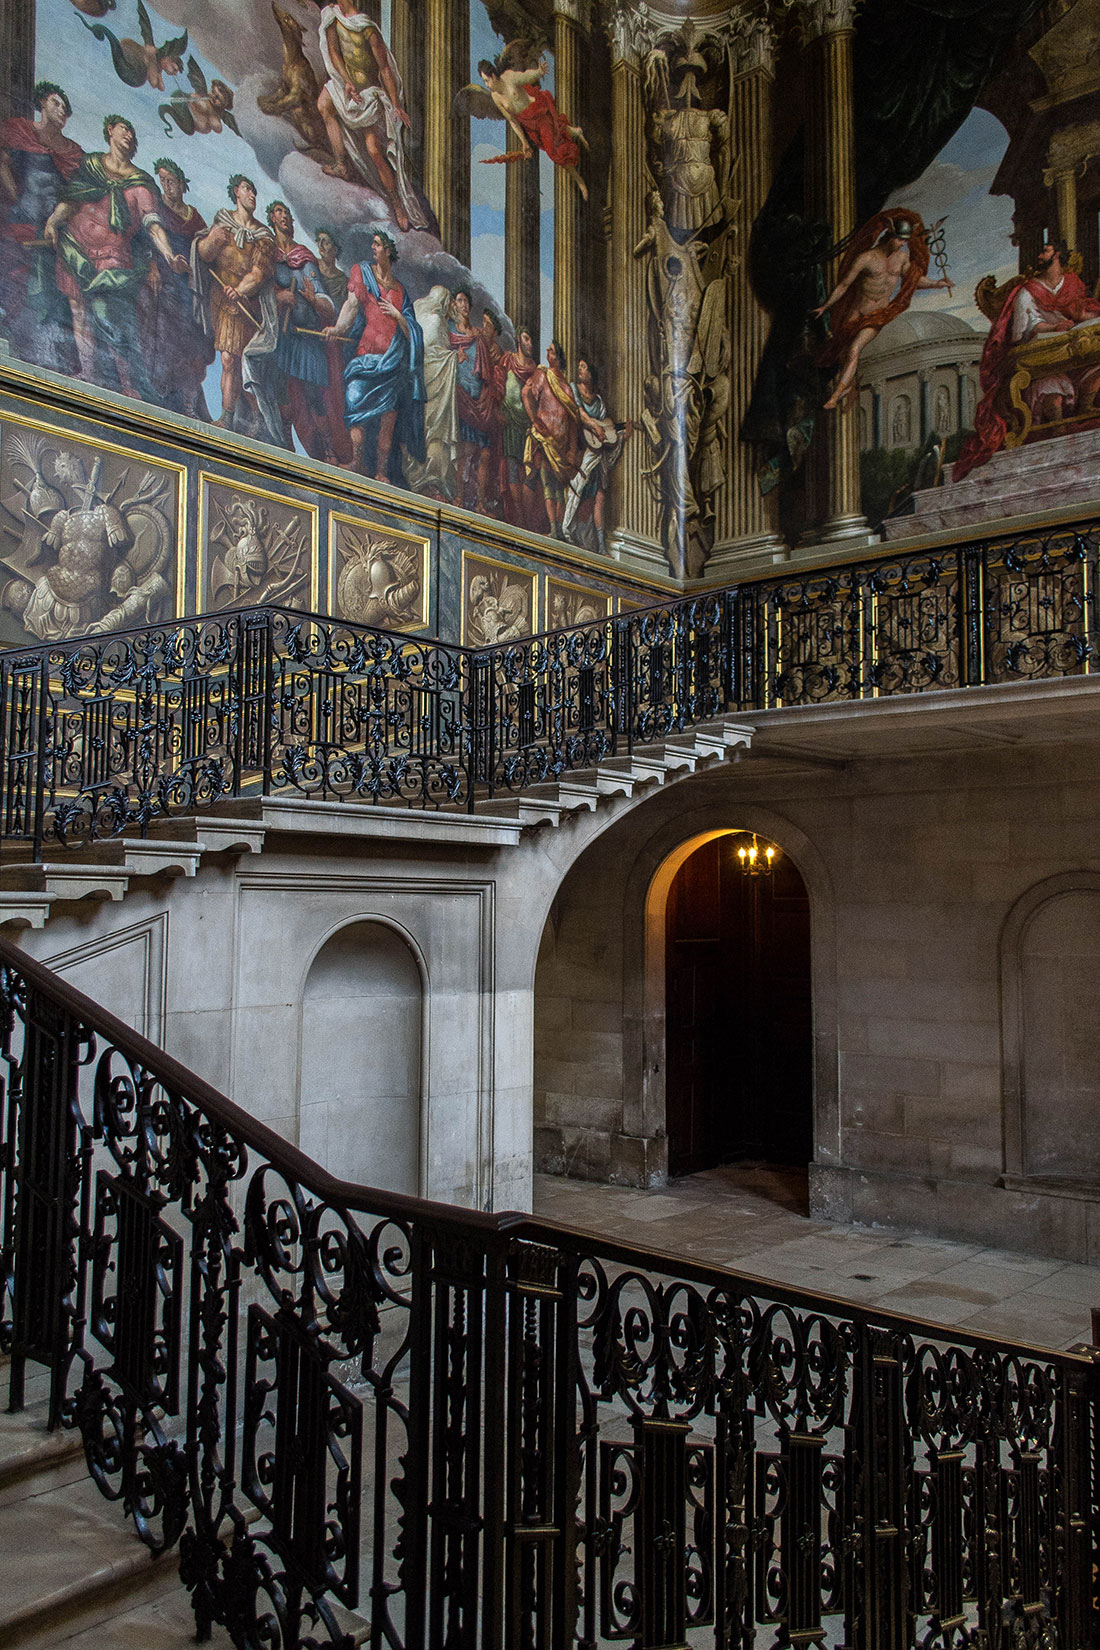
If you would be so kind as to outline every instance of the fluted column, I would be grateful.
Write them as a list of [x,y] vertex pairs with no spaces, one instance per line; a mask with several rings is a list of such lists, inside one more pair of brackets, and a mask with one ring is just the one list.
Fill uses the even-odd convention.
[[[505,193],[505,310],[517,328],[526,327],[530,330],[537,354],[541,351],[540,332],[540,206],[538,157],[526,162],[511,163],[506,167]],[[519,140],[509,127],[508,136],[508,151],[520,148]]]
[[33,87],[35,83],[36,0],[9,0],[8,4],[0,3],[0,119],[16,116],[33,117]]
[[[610,408],[616,419],[640,421],[645,407],[644,383],[649,364],[645,262],[632,256],[646,229],[645,115],[640,57],[644,42],[639,38],[637,9],[627,0],[615,0],[609,30],[611,45],[611,176],[609,190],[611,225],[610,297],[607,334],[615,349],[609,364]],[[658,544],[657,505],[643,472],[648,457],[645,437],[640,429],[627,442],[613,478],[613,544],[617,552],[635,552],[654,559],[667,572],[667,559]]]
[[[554,167],[554,276],[553,315],[555,335],[564,347],[569,377],[575,372],[577,356],[585,326],[586,293],[585,272],[587,241],[585,234],[585,204],[575,180],[562,167]],[[586,43],[584,35],[588,0],[554,0],[554,83],[556,104],[570,124],[583,124]]]
[[422,177],[425,115],[425,33],[420,12],[415,0],[391,0],[390,23],[390,47],[402,79],[405,107],[412,123],[403,135],[414,178]]
[[755,475],[754,449],[740,439],[740,427],[748,406],[767,335],[769,319],[752,290],[749,272],[748,246],[751,230],[772,182],[771,99],[775,35],[765,12],[733,18],[727,39],[732,78],[730,108],[730,150],[734,171],[729,191],[739,202],[736,219],[740,231],[733,245],[738,260],[730,284],[731,393],[726,432],[727,484],[718,493],[714,544],[707,571],[714,574],[722,563],[785,548],[775,529],[776,494],[762,495]]
[[455,95],[468,81],[470,52],[468,0],[426,0],[422,11],[425,60],[427,67],[424,162],[424,187],[439,222],[441,243],[460,261],[468,265],[470,252],[470,121],[457,118],[452,107]]
[[[849,235],[855,226],[852,46],[857,0],[804,0],[804,32],[807,44],[805,151],[805,205],[809,216],[828,222],[835,245]],[[854,403],[846,410],[820,411],[811,448],[810,479],[810,525],[803,539],[816,543],[867,537],[867,524],[861,512],[858,419]],[[839,256],[825,273],[828,285],[835,281]]]

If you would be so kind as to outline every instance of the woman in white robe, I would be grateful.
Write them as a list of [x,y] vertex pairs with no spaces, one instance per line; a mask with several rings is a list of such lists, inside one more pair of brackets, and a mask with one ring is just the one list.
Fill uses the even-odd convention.
[[449,314],[452,296],[446,286],[436,285],[412,306],[424,334],[425,424],[426,462],[422,465],[406,462],[406,476],[416,490],[449,499],[455,496],[459,428],[456,399],[458,356],[451,344]]

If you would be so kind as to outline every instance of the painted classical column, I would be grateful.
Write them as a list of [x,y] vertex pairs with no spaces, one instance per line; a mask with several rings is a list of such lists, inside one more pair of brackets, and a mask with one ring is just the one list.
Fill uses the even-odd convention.
[[9,0],[8,4],[0,3],[0,119],[16,116],[33,117],[33,88],[35,79],[36,0]]
[[1077,249],[1078,226],[1076,176],[1075,167],[1059,169],[1053,173],[1053,178],[1059,235],[1066,243],[1071,252]]
[[967,427],[967,373],[964,367],[958,366],[956,370],[957,381],[956,386],[957,412],[957,423],[956,427],[960,432]]
[[[540,351],[540,215],[539,166],[537,157],[530,161],[509,164],[506,168],[505,193],[505,308],[516,327],[526,326],[531,332],[537,355]],[[508,150],[519,149],[519,139],[508,129]]]
[[[586,334],[585,327],[587,241],[585,204],[574,179],[561,167],[554,167],[554,272],[553,317],[554,333],[563,346],[570,379],[575,371],[578,351]],[[586,45],[587,0],[554,0],[554,83],[556,104],[570,124],[583,125]]]
[[[645,263],[632,255],[646,231],[646,134],[641,62],[646,47],[644,14],[629,0],[614,0],[609,26],[611,49],[611,175],[608,194],[611,218],[611,284],[607,334],[615,349],[609,363],[610,411],[616,419],[640,421],[645,407],[644,382],[647,370],[648,328]],[[667,573],[669,563],[657,540],[657,505],[643,473],[647,458],[647,443],[640,428],[627,443],[614,473],[611,521],[614,554],[640,556]]]
[[[828,222],[835,245],[849,235],[855,226],[852,46],[857,0],[803,0],[804,35],[807,43],[805,147],[805,204],[809,216]],[[810,479],[810,522],[803,541],[821,543],[868,538],[868,528],[860,508],[860,472],[857,410],[852,404],[847,410],[820,411],[811,448]],[[840,257],[835,258],[826,273],[827,283],[834,283]]]
[[921,368],[918,373],[919,387],[920,438],[922,443],[926,440],[933,427],[932,394],[932,383],[933,373],[931,369]]
[[390,23],[390,47],[403,82],[405,108],[412,123],[405,133],[405,141],[414,177],[418,180],[422,177],[425,115],[425,35],[416,0],[391,0]]
[[883,389],[881,384],[872,387],[872,439],[871,443],[874,448],[880,448],[885,445],[884,402]]
[[436,214],[444,247],[463,263],[468,265],[470,253],[470,121],[456,118],[453,108],[454,95],[468,82],[470,61],[468,0],[426,0],[422,10],[424,50],[427,73],[425,101],[424,184],[430,203]]
[[739,261],[732,275],[730,296],[731,390],[725,437],[727,483],[717,496],[714,546],[707,566],[710,575],[724,564],[786,549],[775,529],[776,494],[762,495],[756,479],[753,448],[740,440],[740,427],[750,399],[768,331],[768,317],[753,293],[749,273],[749,235],[772,182],[771,97],[774,63],[774,30],[764,11],[734,15],[725,34],[732,79],[730,105],[730,151],[735,170],[729,192],[740,200],[737,220],[740,230],[735,246]]

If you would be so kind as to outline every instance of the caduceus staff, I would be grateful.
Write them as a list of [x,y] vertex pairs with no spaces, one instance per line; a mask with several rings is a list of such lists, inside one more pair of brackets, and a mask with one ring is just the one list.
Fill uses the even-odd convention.
[[946,240],[943,227],[947,220],[945,215],[928,227],[927,234],[927,242],[942,279],[948,282],[948,290],[952,287],[948,271],[948,265],[946,253]]

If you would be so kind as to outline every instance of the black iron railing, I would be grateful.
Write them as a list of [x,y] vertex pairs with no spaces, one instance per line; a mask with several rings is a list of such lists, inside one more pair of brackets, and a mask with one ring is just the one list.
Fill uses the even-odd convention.
[[205,808],[225,799],[279,793],[428,808],[471,809],[477,794],[496,795],[550,780],[726,713],[1087,673],[1096,657],[1099,523],[785,575],[620,615],[586,626],[478,650],[382,632],[278,608],[250,610],[0,654],[0,839],[26,839],[35,852],[146,830],[158,819]]
[[80,1429],[92,1475],[156,1553],[177,1546],[200,1632],[222,1621],[241,1650],[350,1646],[358,1620],[375,1650],[494,1650],[841,1645],[857,1650],[976,1646],[986,1650],[1085,1650],[1097,1628],[1097,1367],[1091,1354],[1058,1354],[938,1328],[594,1238],[517,1214],[488,1216],[341,1184],[37,963],[0,941],[0,1071],[3,1075],[1,1332],[16,1409],[28,1360],[50,1368],[52,1418]]

